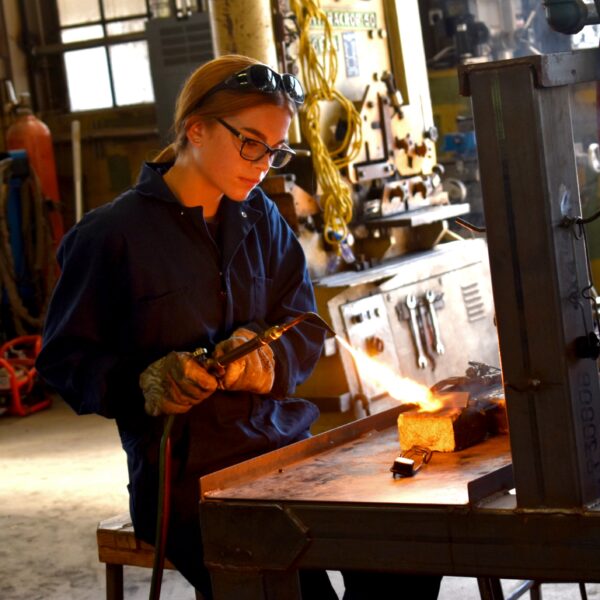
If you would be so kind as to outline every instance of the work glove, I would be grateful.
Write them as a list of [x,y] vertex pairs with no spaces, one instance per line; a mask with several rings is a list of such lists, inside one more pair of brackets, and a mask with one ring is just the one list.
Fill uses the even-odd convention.
[[171,352],[165,356],[149,365],[140,376],[139,381],[145,400],[145,411],[152,416],[158,416],[164,414],[178,414],[187,412],[191,407],[203,401],[213,393],[218,386],[216,378],[198,363],[191,353],[185,352]]
[[[229,364],[225,365],[225,374],[221,377],[219,385],[223,389],[233,391],[247,391],[262,394],[268,393],[273,388],[275,369],[275,359],[272,349],[267,345],[262,345],[257,349]],[[213,356],[216,360],[230,351],[256,336],[256,332],[243,328],[237,328],[231,337],[217,344]]]

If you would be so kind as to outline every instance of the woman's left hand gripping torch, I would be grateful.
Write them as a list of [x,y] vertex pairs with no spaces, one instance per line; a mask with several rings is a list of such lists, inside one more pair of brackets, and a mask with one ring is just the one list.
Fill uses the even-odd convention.
[[183,414],[207,398],[217,389],[219,372],[218,363],[212,365],[213,361],[200,351],[194,353],[173,351],[148,366],[140,376],[139,381],[145,400],[145,411],[152,416]]

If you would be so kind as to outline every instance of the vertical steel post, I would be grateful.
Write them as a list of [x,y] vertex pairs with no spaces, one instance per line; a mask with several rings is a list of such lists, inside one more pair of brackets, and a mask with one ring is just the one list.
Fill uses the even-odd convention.
[[209,0],[208,7],[211,23],[211,27],[216,55],[235,53],[250,56],[277,69],[277,57],[276,53],[270,0]]
[[576,217],[581,215],[574,149],[568,84],[596,74],[600,54],[584,54],[581,66],[575,52],[563,58],[552,55],[462,67],[460,76],[464,95],[471,95],[476,131],[493,290],[509,423],[518,506],[522,508],[553,507],[578,507],[594,502],[600,495],[600,391],[596,361],[575,357],[574,340],[592,331],[592,309],[581,293],[588,284],[584,241],[575,228],[560,226],[564,216]]

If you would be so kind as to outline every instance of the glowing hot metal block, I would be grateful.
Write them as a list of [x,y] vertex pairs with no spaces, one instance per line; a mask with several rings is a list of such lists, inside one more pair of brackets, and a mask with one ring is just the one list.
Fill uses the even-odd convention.
[[434,413],[400,413],[398,420],[398,426],[401,450],[407,450],[414,446],[423,446],[433,451],[444,452],[451,452],[460,450],[480,442],[484,440],[487,434],[487,418],[485,412],[474,407],[460,408],[446,408]]
[[488,433],[488,419],[484,410],[477,406],[468,406],[469,394],[465,392],[455,392],[438,398],[443,401],[443,407],[435,412],[411,412],[401,413],[398,418],[398,427],[401,450],[405,451],[415,446],[425,447],[432,451],[445,452],[451,452],[463,449],[482,441]]

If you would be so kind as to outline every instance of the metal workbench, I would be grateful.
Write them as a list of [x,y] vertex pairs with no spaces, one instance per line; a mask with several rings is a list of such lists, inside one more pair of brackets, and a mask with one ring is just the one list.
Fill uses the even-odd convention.
[[600,510],[517,510],[514,496],[507,491],[513,486],[508,436],[497,436],[458,453],[434,453],[431,462],[412,478],[394,478],[389,469],[399,452],[397,424],[398,407],[201,478],[202,503],[201,508],[206,564],[211,570],[216,599],[298,598],[297,568],[360,569],[482,577],[527,578],[550,581],[600,581]]

